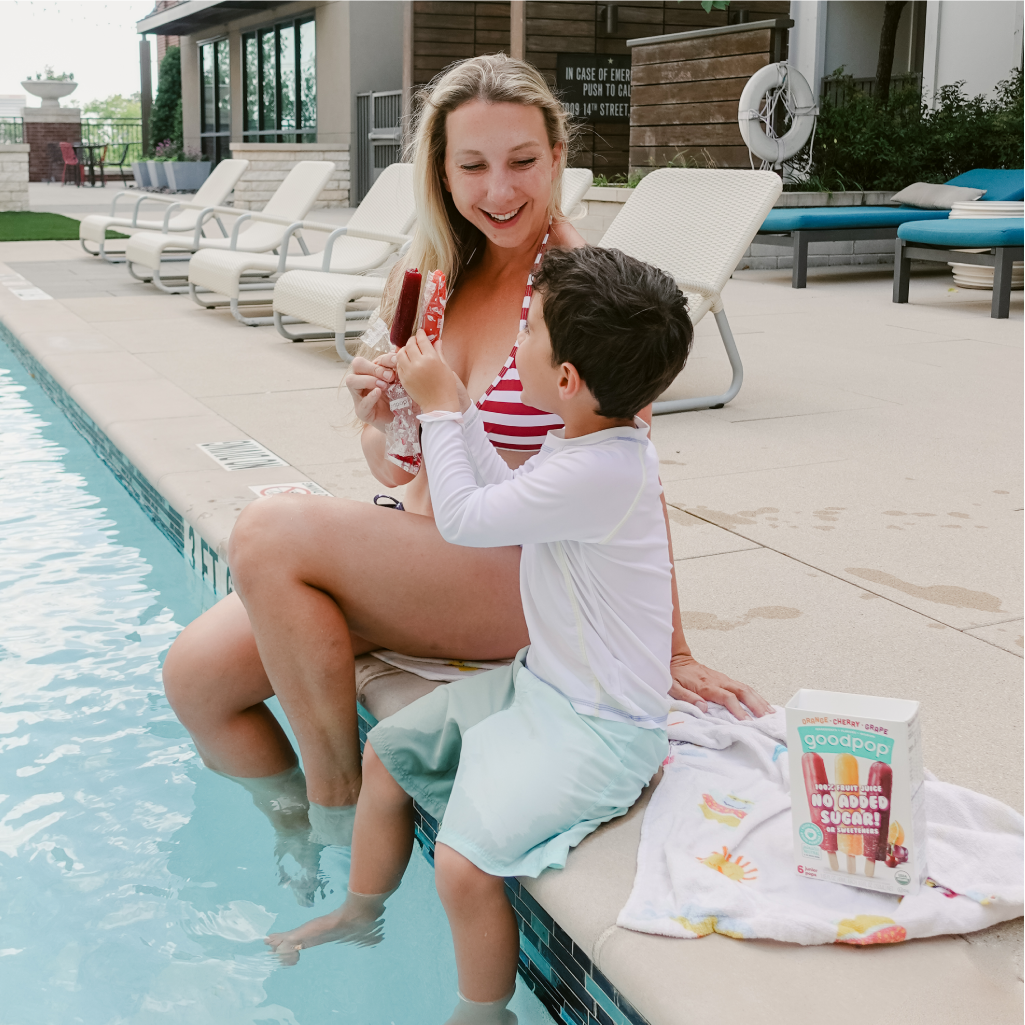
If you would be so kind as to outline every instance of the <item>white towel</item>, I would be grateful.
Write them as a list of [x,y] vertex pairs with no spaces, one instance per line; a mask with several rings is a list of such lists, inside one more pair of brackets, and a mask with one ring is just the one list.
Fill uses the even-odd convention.
[[1013,809],[989,797],[940,781],[925,773],[929,882],[917,895],[900,897],[798,876],[793,851],[784,710],[762,718],[740,722],[722,707],[710,704],[708,713],[676,702],[667,727],[672,744],[662,778],[644,815],[635,884],[617,925],[638,931],[692,939],[716,932],[742,939],[767,939],[804,944],[844,943],[867,944],[976,931],[1023,913],[1023,819]]

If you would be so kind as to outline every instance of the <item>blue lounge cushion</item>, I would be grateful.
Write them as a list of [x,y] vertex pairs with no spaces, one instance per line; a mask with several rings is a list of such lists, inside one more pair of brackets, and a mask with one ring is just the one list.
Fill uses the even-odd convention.
[[906,207],[862,206],[839,207],[774,208],[768,214],[759,231],[767,233],[801,230],[863,228],[872,228],[896,226],[908,221],[947,219],[949,210],[929,210]]
[[967,218],[935,222],[908,222],[898,228],[898,237],[907,241],[937,246],[962,248],[1022,247],[1025,222],[1022,218]]
[[986,190],[979,202],[996,201],[1025,201],[1025,169],[994,169],[976,168],[957,176],[945,184]]

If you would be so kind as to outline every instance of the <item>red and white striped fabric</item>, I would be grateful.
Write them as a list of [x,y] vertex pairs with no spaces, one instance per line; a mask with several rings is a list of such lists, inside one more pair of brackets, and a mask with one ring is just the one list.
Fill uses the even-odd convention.
[[[522,400],[522,388],[515,362],[518,342],[494,381],[477,402],[477,407],[481,410],[484,429],[490,441],[496,448],[534,453],[539,451],[549,431],[563,427],[563,421],[553,414],[525,405]],[[533,275],[546,250],[551,228],[551,224],[541,243],[528,279],[523,300],[519,328],[521,332],[525,329],[533,290]]]

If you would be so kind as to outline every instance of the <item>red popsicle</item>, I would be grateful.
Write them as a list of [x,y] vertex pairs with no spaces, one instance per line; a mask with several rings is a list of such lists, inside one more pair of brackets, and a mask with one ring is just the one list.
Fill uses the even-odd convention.
[[827,854],[832,871],[839,871],[837,856],[837,836],[835,831],[829,832],[828,822],[823,821],[823,812],[829,810],[821,805],[817,806],[813,803],[813,793],[823,797],[831,793],[828,789],[828,780],[822,757],[816,753],[809,752],[802,755],[802,767],[811,820],[821,829],[822,839],[819,845]]
[[892,771],[890,766],[880,761],[876,761],[871,765],[868,776],[866,792],[869,797],[876,796],[879,807],[878,811],[865,813],[870,814],[877,820],[874,834],[864,834],[865,875],[873,878],[875,861],[886,860],[889,825],[892,783]]
[[405,272],[402,286],[390,332],[390,341],[397,348],[403,348],[414,333],[422,281],[422,277],[418,269],[414,268]]

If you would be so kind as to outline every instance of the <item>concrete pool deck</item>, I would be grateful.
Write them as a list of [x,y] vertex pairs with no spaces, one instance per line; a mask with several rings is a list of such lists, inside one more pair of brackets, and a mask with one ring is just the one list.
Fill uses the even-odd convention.
[[[915,274],[909,306],[892,306],[886,268],[813,268],[806,291],[791,290],[788,271],[739,272],[725,290],[725,303],[745,364],[746,384],[725,409],[656,418],[653,432],[672,515],[683,621],[697,658],[755,685],[776,704],[804,686],[920,699],[926,764],[940,777],[1022,807],[1021,369],[1023,293],[1013,293],[1010,321],[989,319],[989,293],[957,290],[948,272]],[[335,495],[364,501],[380,490],[362,460],[347,398],[337,392],[344,371],[331,342],[292,345],[269,327],[251,328],[130,279],[125,269],[84,256],[77,242],[0,243],[0,280],[25,279],[52,299],[26,300],[0,284],[0,320],[207,543],[223,556],[231,525],[257,485],[312,480]],[[789,1021],[810,1003],[825,1010],[823,992],[851,995],[828,1008],[832,1022],[862,1022],[868,1006],[908,1022],[1021,1021],[1021,921],[976,934],[863,950],[733,941],[717,935],[692,943],[630,933],[613,924],[632,883],[642,806],[580,844],[563,873],[548,873],[526,887],[652,1025],[726,1020]],[[702,394],[729,376],[712,319],[699,324],[694,358],[674,392]],[[253,438],[289,465],[228,473],[196,445]]]

